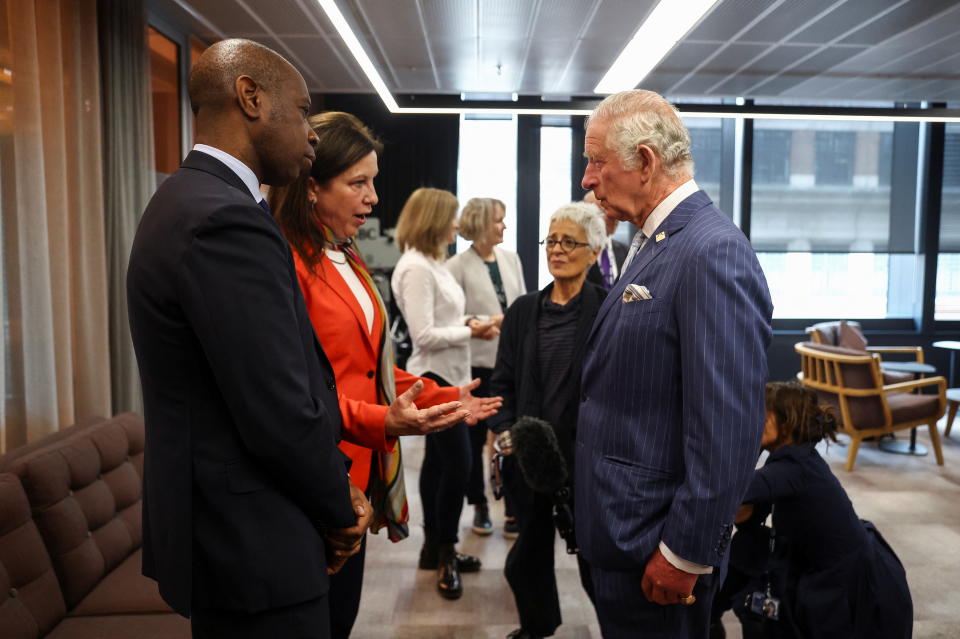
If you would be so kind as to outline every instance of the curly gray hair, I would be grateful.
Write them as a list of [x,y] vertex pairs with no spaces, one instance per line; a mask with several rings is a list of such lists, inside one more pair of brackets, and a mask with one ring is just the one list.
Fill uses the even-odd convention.
[[553,213],[550,219],[550,223],[563,220],[568,220],[577,224],[584,230],[591,250],[595,251],[603,247],[606,241],[606,233],[602,216],[598,215],[599,207],[590,203],[580,202],[571,202],[560,207]]
[[647,145],[660,157],[666,173],[672,177],[692,176],[694,167],[689,133],[672,105],[657,93],[645,90],[630,90],[610,95],[601,102],[587,119],[587,126],[593,120],[609,122],[607,145],[617,153],[627,170],[636,168],[638,145]]

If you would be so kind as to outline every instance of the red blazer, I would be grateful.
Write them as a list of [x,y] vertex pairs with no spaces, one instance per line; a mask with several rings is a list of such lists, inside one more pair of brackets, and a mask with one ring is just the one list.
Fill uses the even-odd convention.
[[[387,407],[378,403],[376,384],[376,370],[378,365],[380,336],[385,327],[375,305],[372,331],[368,331],[365,316],[353,292],[327,256],[323,256],[317,268],[319,275],[309,271],[298,254],[294,251],[297,274],[312,324],[319,340],[333,368],[338,389],[343,425],[343,438],[339,447],[353,461],[350,473],[352,483],[362,490],[367,489],[373,452],[392,452],[396,438],[386,436],[384,424]],[[426,386],[415,402],[421,408],[459,399],[459,389],[455,387],[441,387],[431,380],[423,379]],[[395,367],[396,391],[399,396],[420,378]],[[365,289],[368,284],[360,277]]]

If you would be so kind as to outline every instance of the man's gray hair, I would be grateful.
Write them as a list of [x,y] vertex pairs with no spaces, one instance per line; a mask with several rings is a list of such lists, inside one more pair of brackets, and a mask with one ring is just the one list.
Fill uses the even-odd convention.
[[663,163],[664,171],[672,177],[680,177],[686,174],[692,177],[694,168],[689,133],[673,106],[657,93],[645,90],[630,90],[611,95],[604,99],[587,119],[587,125],[594,119],[609,123],[606,145],[617,153],[626,169],[635,169],[638,158],[637,149],[638,145],[645,145],[653,149]]
[[602,217],[597,214],[598,207],[592,204],[583,202],[573,202],[559,207],[551,216],[550,223],[563,220],[568,220],[580,226],[585,232],[590,249],[595,251],[605,246],[606,240],[606,232]]

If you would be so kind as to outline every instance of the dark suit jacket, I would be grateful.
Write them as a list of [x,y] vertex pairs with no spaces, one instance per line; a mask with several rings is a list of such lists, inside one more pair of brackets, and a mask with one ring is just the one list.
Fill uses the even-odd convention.
[[144,496],[144,573],[158,580],[162,597],[179,613],[188,615],[193,607],[256,611],[301,602],[323,595],[328,587],[322,529],[354,524],[344,457],[338,450],[340,418],[333,372],[316,339],[301,293],[290,250],[275,221],[258,206],[242,181],[225,164],[206,154],[192,151],[177,172],[165,180],[147,206],[134,241],[127,276],[129,319],[143,387],[146,429]]
[[[611,239],[611,240],[617,268],[619,273],[629,251],[629,246],[617,240]],[[588,269],[587,280],[599,286],[603,287],[603,279],[599,264],[600,261],[598,257],[598,261]]]
[[[491,395],[504,397],[503,405],[495,416],[487,420],[487,424],[496,432],[507,430],[522,416],[542,417],[542,385],[539,378],[538,361],[539,336],[537,326],[543,300],[553,289],[552,283],[542,290],[524,295],[516,300],[507,311],[502,324],[495,368],[491,378]],[[584,356],[587,336],[606,293],[598,286],[585,282],[581,293],[580,312],[576,334],[576,349],[573,354],[571,367],[564,382],[562,396],[568,397],[566,409],[561,412],[565,418],[552,425],[568,464],[572,465],[572,447],[575,440],[582,364]]]
[[[735,513],[754,469],[764,418],[764,386],[767,376],[766,349],[770,341],[772,305],[764,276],[748,239],[710,200],[702,190],[683,200],[668,216],[618,280],[601,307],[587,345],[577,437],[575,490],[577,537],[587,562],[606,571],[642,571],[661,539],[677,556],[702,565],[719,566],[723,563]],[[653,299],[623,302],[623,291],[629,283],[646,286]]]

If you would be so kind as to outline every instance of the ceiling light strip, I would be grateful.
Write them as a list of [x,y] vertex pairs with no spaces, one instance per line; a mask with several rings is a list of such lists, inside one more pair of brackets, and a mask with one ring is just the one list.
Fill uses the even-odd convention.
[[711,10],[718,0],[687,0],[680,2],[673,0],[661,0],[644,21],[594,89],[595,94],[610,94],[635,88],[667,55],[681,38],[691,29]]
[[391,112],[398,112],[398,105],[377,70],[372,61],[365,51],[334,0],[317,0],[359,65],[377,92],[384,103]]

